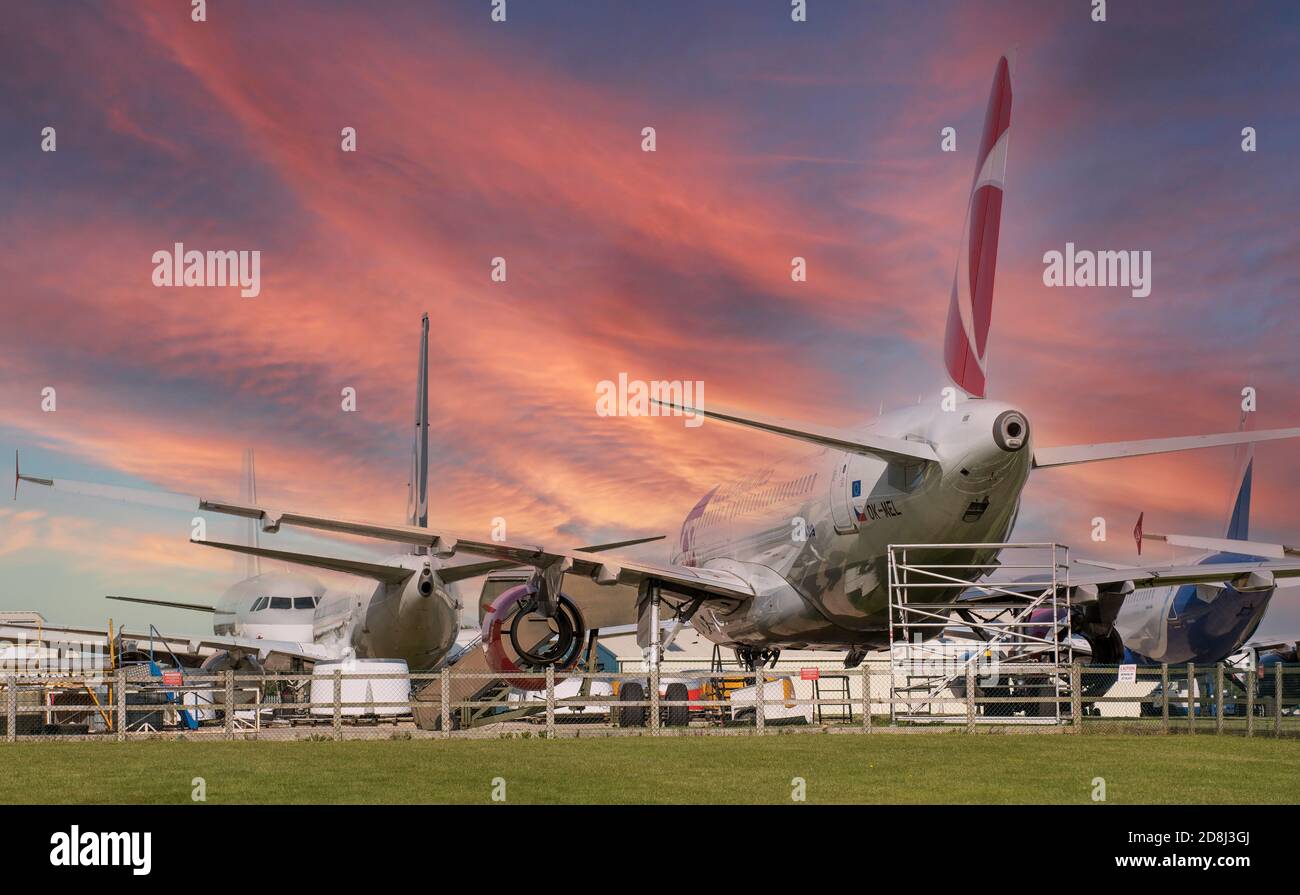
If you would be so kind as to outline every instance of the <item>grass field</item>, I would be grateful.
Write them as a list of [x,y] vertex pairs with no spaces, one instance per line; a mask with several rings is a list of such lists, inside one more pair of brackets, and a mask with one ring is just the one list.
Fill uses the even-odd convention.
[[193,777],[205,778],[208,803],[490,803],[493,778],[504,778],[509,803],[790,803],[793,777],[803,777],[809,803],[1090,803],[1094,777],[1105,778],[1108,803],[1300,803],[1300,742],[1230,737],[973,735],[947,733],[918,735],[729,737],[330,742],[197,742],[0,744],[0,803],[190,803]]

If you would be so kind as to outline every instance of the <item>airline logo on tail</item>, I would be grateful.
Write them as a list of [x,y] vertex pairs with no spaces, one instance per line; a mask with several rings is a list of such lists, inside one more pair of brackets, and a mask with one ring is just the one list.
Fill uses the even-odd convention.
[[975,397],[985,397],[987,339],[991,321],[994,282],[1003,194],[1012,99],[1008,62],[1004,56],[997,65],[989,101],[952,289],[945,341],[945,361],[952,380],[968,394]]

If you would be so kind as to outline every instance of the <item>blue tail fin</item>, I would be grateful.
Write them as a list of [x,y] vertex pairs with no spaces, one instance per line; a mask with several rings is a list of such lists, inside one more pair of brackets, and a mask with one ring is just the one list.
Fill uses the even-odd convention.
[[1253,457],[1248,453],[1241,473],[1238,487],[1227,526],[1225,537],[1230,539],[1249,540],[1249,521],[1252,483]]

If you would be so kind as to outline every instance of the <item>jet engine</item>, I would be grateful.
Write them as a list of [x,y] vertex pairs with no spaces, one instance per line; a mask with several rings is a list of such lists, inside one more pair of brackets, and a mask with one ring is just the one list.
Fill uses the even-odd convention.
[[586,631],[582,615],[576,604],[564,594],[559,595],[555,613],[549,618],[540,615],[537,591],[532,585],[526,583],[507,588],[491,603],[482,619],[482,641],[488,665],[514,687],[525,690],[545,689],[545,680],[516,676],[521,673],[542,671],[549,665],[563,672],[572,669],[580,658]]
[[244,653],[232,653],[228,651],[220,651],[214,653],[206,658],[201,665],[201,671],[205,674],[214,674],[232,670],[236,675],[264,675],[267,671],[257,657]]

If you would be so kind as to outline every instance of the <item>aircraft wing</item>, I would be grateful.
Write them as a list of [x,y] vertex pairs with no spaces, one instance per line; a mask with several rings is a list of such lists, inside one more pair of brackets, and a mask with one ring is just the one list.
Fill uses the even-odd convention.
[[794,422],[768,417],[742,416],[732,412],[715,409],[709,410],[656,400],[656,404],[691,415],[698,415],[775,434],[818,445],[848,452],[875,456],[890,462],[904,463],[937,462],[938,456],[929,444],[922,442]]
[[[1069,583],[1072,590],[1085,589],[1081,595],[1085,598],[1099,591],[1115,593],[1147,588],[1187,584],[1234,584],[1240,586],[1260,585],[1276,578],[1300,577],[1300,559],[1288,561],[1247,561],[1232,563],[1170,564],[1154,564],[1134,566],[1098,567],[1090,564],[1069,570]],[[1050,587],[1050,581],[1039,580],[997,585],[989,590],[977,586],[968,590],[959,597],[959,602],[978,602],[1005,599],[1014,594],[1035,595]]]
[[176,601],[113,595],[106,595],[105,599],[117,601],[129,602],[162,607],[182,609],[212,613],[217,612],[214,606]]
[[[516,565],[538,568],[545,574],[567,574],[590,579],[599,585],[638,589],[643,582],[657,581],[665,591],[690,598],[744,601],[755,595],[755,589],[740,577],[725,571],[612,557],[587,550],[564,550],[537,544],[514,544],[460,536],[440,529],[402,525],[380,524],[275,510],[254,505],[204,499],[199,501],[199,509],[259,520],[264,531],[275,532],[283,525],[336,532],[428,547],[439,557],[449,557],[461,551]],[[628,601],[629,610],[634,608],[634,601]]]
[[[446,559],[461,551],[509,566],[530,566],[551,574],[567,574],[589,579],[611,596],[598,602],[605,604],[601,614],[612,624],[627,623],[635,618],[635,597],[643,582],[658,581],[664,590],[691,599],[699,598],[736,602],[750,599],[756,592],[739,576],[720,570],[608,557],[600,551],[641,542],[641,539],[575,550],[558,549],[538,544],[519,544],[466,537],[437,528],[374,523],[286,511],[254,504],[197,498],[181,494],[162,494],[138,489],[15,473],[17,480],[78,494],[187,511],[198,510],[257,520],[262,530],[273,534],[283,525],[369,537],[398,543],[429,547],[437,557]],[[334,563],[332,558],[278,551],[287,562]],[[363,572],[354,566],[350,571],[372,577],[397,573],[377,565]],[[223,544],[223,548],[245,552],[262,549]],[[456,567],[450,567],[450,577],[462,578]],[[587,615],[588,600],[579,604]],[[486,564],[473,571],[481,574]]]
[[1162,541],[1174,546],[1190,548],[1210,552],[1282,559],[1288,556],[1300,556],[1300,548],[1286,545],[1226,538],[1214,538],[1177,534],[1160,534],[1143,532],[1141,536],[1143,540]]
[[1300,436],[1300,428],[1253,431],[1239,431],[1227,433],[1106,443],[1039,448],[1034,449],[1033,463],[1036,468],[1060,466],[1137,456],[1165,453],[1212,447],[1243,444],[1296,437]]
[[386,583],[399,584],[415,574],[413,570],[402,567],[327,556],[197,539],[191,539],[191,543],[271,559],[369,578]]
[[1300,641],[1300,636],[1287,639],[1279,639],[1275,637],[1268,639],[1253,640],[1243,645],[1242,649],[1252,649],[1262,651],[1266,651],[1275,649],[1294,648]]
[[[405,567],[329,556],[196,539],[191,539],[191,543],[317,568],[364,577],[390,584],[401,584],[414,574],[413,570]],[[504,561],[490,561],[458,566],[445,566],[438,569],[438,577],[446,583],[477,577],[499,569],[512,567],[515,563]],[[595,552],[659,540],[664,536],[655,536],[592,546],[579,549],[589,552]],[[199,608],[186,606],[182,608]]]
[[[155,654],[167,655],[169,651],[179,656],[200,661],[218,652],[227,652],[253,656],[263,663],[272,658],[301,659],[309,662],[324,661],[338,657],[333,652],[316,644],[214,635],[130,633],[122,628],[117,634],[121,650],[147,653],[152,648]],[[0,625],[0,640],[33,642],[39,641],[98,645],[107,654],[109,636],[104,630],[63,626],[16,624]]]

